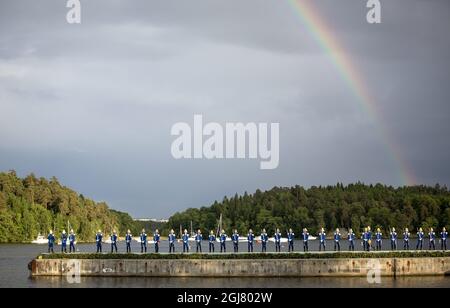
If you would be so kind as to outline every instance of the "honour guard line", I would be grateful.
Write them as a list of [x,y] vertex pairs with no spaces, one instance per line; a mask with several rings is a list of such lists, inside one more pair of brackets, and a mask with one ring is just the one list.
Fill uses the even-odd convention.
[[[287,238],[283,238],[278,228],[270,240],[265,229],[261,231],[260,236],[255,236],[252,229],[248,230],[247,236],[244,238],[239,236],[238,230],[234,229],[230,239],[223,229],[217,237],[211,230],[207,239],[209,243],[209,253],[214,253],[216,241],[220,244],[220,253],[226,253],[226,242],[231,240],[233,245],[233,253],[239,253],[239,242],[248,242],[248,247],[247,252],[251,254],[254,250],[254,242],[261,243],[261,252],[267,252],[267,243],[270,241],[274,242],[276,252],[281,252],[282,247],[281,242],[288,242],[288,252],[294,252],[295,233],[291,228],[286,233]],[[436,250],[436,239],[438,239],[441,250],[447,250],[447,245],[448,233],[445,227],[440,232],[436,233],[433,228],[429,228],[428,233],[425,233],[423,229],[419,228],[416,233],[417,243],[415,247],[416,250],[423,250],[424,242],[426,238],[428,241],[428,250]],[[189,241],[192,240],[196,243],[196,253],[203,253],[202,248],[203,238],[200,228],[195,235],[190,236],[186,228],[178,241],[173,229],[168,233],[169,253],[175,253],[175,242],[182,242],[182,253],[190,253],[190,248]],[[380,228],[377,228],[376,233],[372,234],[370,226],[364,228],[360,238],[362,247],[364,251],[381,251],[382,247],[382,242],[384,238]],[[152,241],[147,241],[147,235],[144,228],[139,235],[139,241],[141,246],[140,253],[147,253],[147,243],[154,243],[154,253],[159,253],[159,245],[161,241],[161,237],[158,230],[155,230]],[[69,241],[69,253],[75,252],[76,240],[76,236],[73,230],[67,235],[64,229],[60,235],[62,253],[67,253],[67,241]],[[334,251],[341,251],[341,244],[343,237],[340,232],[339,227],[329,236],[332,238]],[[390,247],[392,251],[397,250],[398,244],[398,235],[395,228],[391,228],[387,237],[390,243]],[[110,253],[118,253],[118,248],[117,243],[120,239],[117,233],[114,229],[109,237]],[[348,245],[348,251],[354,251],[357,237],[350,227],[346,238],[344,237]],[[327,233],[323,227],[318,234],[319,246],[319,251],[326,251],[327,245]],[[303,242],[303,252],[309,252],[309,242],[312,238],[307,229],[303,228],[300,238]],[[410,242],[411,233],[406,227],[400,235],[403,242],[403,250],[410,250]],[[102,254],[104,241],[102,232],[100,230],[95,234],[96,252]],[[56,238],[51,229],[47,237],[48,243],[48,253],[54,253],[54,249]],[[125,235],[126,250],[127,254],[132,252],[132,248],[131,244],[133,237],[129,229]]]

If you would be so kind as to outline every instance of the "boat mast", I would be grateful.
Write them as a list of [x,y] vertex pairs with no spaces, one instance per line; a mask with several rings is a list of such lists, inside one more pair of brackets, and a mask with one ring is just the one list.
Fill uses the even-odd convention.
[[219,236],[222,229],[222,214],[220,214],[220,216],[217,229],[216,233],[216,237]]

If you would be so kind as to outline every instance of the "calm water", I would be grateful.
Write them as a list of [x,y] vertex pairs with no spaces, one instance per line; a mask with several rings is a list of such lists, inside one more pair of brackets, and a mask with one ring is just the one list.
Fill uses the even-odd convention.
[[[46,245],[19,244],[0,244],[0,287],[121,287],[250,287],[450,287],[450,277],[414,277],[394,279],[382,277],[381,285],[369,285],[365,278],[246,278],[130,278],[97,278],[92,277],[82,278],[80,284],[69,284],[65,278],[55,277],[48,277],[30,278],[27,264],[41,252],[46,252]],[[81,244],[76,246],[79,252],[92,252],[96,249],[94,244]],[[167,241],[163,241],[160,246],[160,251],[165,253],[168,249]],[[316,250],[318,244],[316,240],[310,243],[310,251]],[[140,247],[136,241],[132,246],[133,252],[140,252]],[[246,251],[247,245],[244,243],[240,245],[240,251]],[[125,248],[123,243],[119,243],[119,251],[123,252]],[[274,244],[268,244],[268,251],[274,251]],[[232,251],[232,244],[227,242],[227,251]],[[260,244],[254,244],[255,251],[260,251]],[[104,251],[108,251],[110,246],[104,243]],[[346,250],[346,243],[342,242],[342,249]],[[153,252],[153,245],[149,245],[149,251]],[[176,248],[179,253],[181,246],[178,244]],[[207,241],[202,247],[207,250]],[[298,240],[296,248],[301,248]],[[330,240],[327,248],[331,246],[332,242]],[[412,240],[411,247],[416,243]],[[357,249],[361,249],[358,242]],[[426,241],[424,246],[429,247]],[[56,252],[60,247],[56,246]],[[288,247],[282,247],[283,251]]]

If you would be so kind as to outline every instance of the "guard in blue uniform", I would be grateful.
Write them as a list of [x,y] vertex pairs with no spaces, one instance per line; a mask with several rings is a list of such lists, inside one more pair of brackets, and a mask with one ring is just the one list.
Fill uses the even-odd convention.
[[391,250],[396,250],[397,248],[397,234],[395,228],[392,228],[391,232],[390,233]]
[[436,235],[433,229],[434,228],[430,228],[430,230],[428,234],[429,238],[429,250],[433,250],[437,249],[435,247],[435,239]]
[[447,246],[446,243],[447,245],[448,232],[447,232],[445,227],[443,227],[441,234],[440,232],[441,238],[441,250],[447,250]]
[[276,252],[281,252],[281,234],[279,229],[276,229],[276,231],[274,235],[275,244]]
[[153,238],[155,253],[159,253],[160,236],[159,231],[160,230],[156,229],[154,235],[153,233]]
[[380,229],[381,228],[377,228],[377,231],[375,235],[376,243],[376,250],[379,251],[382,249],[382,233]]
[[141,232],[139,239],[140,238],[141,249],[141,253],[147,253],[147,235],[144,228]]
[[236,229],[235,229],[232,235],[232,239],[234,251],[234,253],[238,253],[239,247],[239,235]]
[[97,234],[96,232],[96,238],[95,236],[96,243],[97,253],[102,252],[102,244],[103,236],[101,232],[101,230],[98,230]]
[[409,250],[409,240],[410,234],[408,228],[405,228],[405,232],[404,230],[403,234],[404,250]]
[[61,252],[67,253],[67,243],[68,237],[65,230],[63,230],[61,236]]
[[307,229],[305,227],[303,230],[302,236],[303,242],[303,246],[304,252],[308,252],[309,250],[309,234]]
[[322,247],[325,252],[326,248],[326,233],[324,229],[325,228],[321,228],[321,230],[318,235],[319,237],[319,251],[323,250],[322,249]]
[[131,246],[132,238],[131,231],[129,230],[127,230],[127,233],[125,237],[126,245],[126,249],[127,253],[131,253]]
[[185,228],[184,233],[182,236],[183,248],[183,253],[186,252],[188,253],[189,251],[189,235],[187,230]]
[[289,229],[289,231],[287,235],[288,239],[288,252],[294,251],[294,241],[295,235],[292,229]]
[[222,230],[220,236],[220,252],[226,252],[226,244],[227,236],[224,230]]
[[340,251],[340,246],[341,234],[339,228],[337,228],[334,234],[334,251]]
[[364,230],[362,234],[362,237],[363,251],[366,251],[368,246],[368,238],[367,234],[368,236],[367,228],[364,228]]
[[116,254],[118,251],[117,243],[118,239],[118,236],[115,230],[113,230],[113,232],[110,237],[111,245],[111,252],[112,254],[115,250]]
[[214,231],[212,230],[211,229],[210,234],[208,239],[209,241],[209,251],[210,253],[214,253],[215,251],[215,246],[216,238],[214,234]]
[[70,230],[69,239],[69,252],[71,253],[73,249],[73,252],[76,252],[75,245],[76,241],[76,237],[74,233],[74,230],[72,229]]
[[171,230],[168,237],[169,243],[169,253],[175,252],[175,245],[176,237],[174,233],[174,231],[172,228]]
[[418,250],[420,248],[421,251],[423,248],[424,233],[422,229],[423,228],[419,228],[419,231],[417,233],[417,241],[416,250]]
[[200,252],[200,253],[202,252],[202,248],[201,244],[203,239],[200,228],[197,232],[196,236],[195,234],[196,247],[196,251],[197,253]]
[[370,251],[372,247],[372,235],[371,228],[369,225],[367,228],[367,235],[366,233],[367,241],[367,251]]
[[349,247],[349,251],[354,251],[355,249],[355,244],[356,236],[351,227],[348,232],[347,239],[348,239]]
[[254,237],[255,239],[252,229],[250,229],[247,235],[248,247],[248,253],[253,252],[253,249]]
[[262,248],[262,252],[267,252],[267,245],[268,239],[268,235],[265,229],[263,229],[261,233],[260,239],[261,239]]
[[54,253],[54,249],[55,237],[52,230],[50,230],[47,238],[48,240],[48,253]]

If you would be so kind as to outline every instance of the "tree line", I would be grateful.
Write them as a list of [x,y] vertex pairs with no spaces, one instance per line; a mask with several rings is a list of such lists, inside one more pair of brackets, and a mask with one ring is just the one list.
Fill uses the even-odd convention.
[[333,186],[314,186],[307,189],[301,186],[289,187],[275,187],[267,191],[258,190],[253,194],[236,195],[230,198],[226,197],[220,202],[216,201],[209,207],[193,208],[177,213],[170,217],[168,227],[178,230],[179,226],[183,228],[189,228],[192,222],[194,229],[209,230],[216,230],[218,226],[218,218],[223,215],[223,228],[228,232],[235,229],[242,233],[252,228],[256,233],[265,228],[270,235],[278,228],[284,233],[291,227],[298,237],[305,226],[311,234],[317,234],[320,228],[324,227],[329,232],[337,228],[345,229],[352,228],[356,232],[361,232],[364,227],[381,228],[386,235],[393,226],[398,230],[406,227],[410,230],[416,230],[420,227],[427,231],[430,226],[439,229],[450,226],[450,193],[447,187],[438,185],[432,186],[417,186],[393,187],[380,184],[372,185],[367,185],[360,183],[345,185],[339,183]]
[[[444,226],[448,229],[450,225],[450,193],[446,186],[423,186],[393,187],[380,184],[368,185],[361,183],[345,185],[339,183],[333,186],[314,186],[307,189],[301,186],[289,187],[275,187],[267,191],[256,190],[252,195],[247,193],[224,198],[221,202],[215,201],[210,207],[192,208],[173,214],[166,225],[158,225],[165,236],[172,227],[177,233],[180,227],[190,229],[191,223],[194,230],[200,229],[204,232],[217,229],[219,216],[223,215],[222,226],[228,232],[237,228],[242,234],[251,228],[257,233],[264,228],[272,235],[277,227],[284,233],[291,227],[298,236],[305,226],[311,234],[316,234],[322,226],[329,231],[339,228],[345,229],[352,228],[356,232],[361,231],[364,225],[382,229],[386,234],[390,228],[415,230],[421,227],[426,230],[430,227],[440,230]],[[128,214],[110,209],[105,202],[96,202],[60,184],[55,177],[48,179],[31,174],[20,179],[14,171],[0,173],[0,242],[26,242],[36,238],[39,233],[46,235],[51,228],[57,234],[67,227],[67,221],[75,232],[79,241],[92,241],[96,231],[100,228],[106,235],[114,229],[122,235],[129,228],[133,234],[138,234],[144,225],[134,221]]]
[[27,242],[36,238],[39,233],[46,236],[50,229],[57,235],[65,229],[68,233],[68,223],[77,235],[77,241],[94,241],[95,232],[100,229],[104,232],[110,232],[114,229],[123,234],[128,228],[136,235],[139,231],[138,227],[129,214],[109,209],[105,202],[96,202],[60,184],[57,178],[46,179],[42,177],[38,178],[32,173],[24,178],[19,178],[14,170],[6,173],[0,171],[0,242]]

